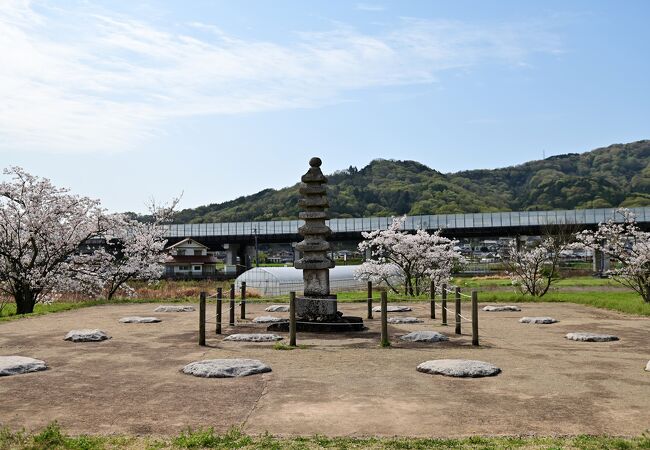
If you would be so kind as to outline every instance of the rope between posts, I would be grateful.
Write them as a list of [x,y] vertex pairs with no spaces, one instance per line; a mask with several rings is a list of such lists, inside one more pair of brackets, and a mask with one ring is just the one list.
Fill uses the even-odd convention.
[[[458,294],[463,297],[470,298],[471,298],[471,295],[465,294],[459,291]],[[454,290],[445,289],[446,292],[454,294],[457,292]]]
[[467,318],[460,314],[457,315],[459,316],[467,322],[471,322],[471,319],[467,319]]

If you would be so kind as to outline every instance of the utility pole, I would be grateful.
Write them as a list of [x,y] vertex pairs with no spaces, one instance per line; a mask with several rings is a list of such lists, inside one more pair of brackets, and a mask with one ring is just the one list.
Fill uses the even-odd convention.
[[259,263],[258,244],[258,239],[257,228],[254,228],[254,233],[255,251],[255,255],[256,267],[260,268],[259,267]]

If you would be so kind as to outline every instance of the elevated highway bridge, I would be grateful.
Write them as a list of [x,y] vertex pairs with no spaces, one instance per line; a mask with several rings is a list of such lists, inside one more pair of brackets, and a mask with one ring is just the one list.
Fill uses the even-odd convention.
[[[459,214],[415,215],[406,217],[403,229],[407,231],[426,230],[430,232],[441,229],[445,236],[459,239],[473,237],[509,237],[528,235],[541,235],[547,227],[555,225],[570,225],[578,229],[594,229],[600,223],[612,218],[620,223],[623,218],[616,208],[600,209],[557,210],[547,211],[523,211]],[[232,262],[237,254],[244,259],[246,254],[250,255],[250,249],[256,243],[290,243],[302,240],[297,230],[304,222],[300,220],[278,220],[276,221],[255,221],[166,225],[166,236],[171,244],[186,238],[192,238],[214,249],[226,249]],[[362,232],[388,228],[392,221],[391,217],[366,217],[362,218],[345,218],[329,219],[328,224],[332,231],[329,241],[334,242],[345,241],[350,242],[362,240]],[[639,227],[650,231],[650,207],[629,208],[635,214]]]

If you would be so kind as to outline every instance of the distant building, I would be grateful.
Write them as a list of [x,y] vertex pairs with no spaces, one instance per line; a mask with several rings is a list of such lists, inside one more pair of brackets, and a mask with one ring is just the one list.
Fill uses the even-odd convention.
[[189,278],[200,278],[216,276],[216,264],[218,260],[214,254],[210,252],[208,247],[190,238],[186,238],[175,244],[170,246],[166,249],[169,254],[165,262],[166,272],[166,276],[170,277]]

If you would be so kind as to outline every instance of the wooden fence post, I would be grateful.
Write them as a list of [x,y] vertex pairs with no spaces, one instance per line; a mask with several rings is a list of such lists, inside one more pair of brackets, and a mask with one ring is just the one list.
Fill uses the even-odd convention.
[[459,287],[455,287],[455,334],[461,335],[461,291]]
[[229,321],[229,325],[234,327],[235,323],[235,284],[231,284],[230,291],[230,300]]
[[223,290],[220,286],[219,288],[217,288],[216,311],[216,327],[215,331],[217,335],[222,333],[222,304]]
[[290,303],[289,307],[290,317],[289,329],[290,335],[290,340],[289,345],[296,347],[296,325],[295,304],[296,294],[293,290],[290,293]]
[[446,326],[447,324],[447,286],[446,284],[442,284],[441,304],[442,320],[442,325]]
[[241,284],[241,300],[240,304],[241,308],[241,319],[246,319],[246,283],[244,280]]
[[199,313],[199,346],[205,346],[206,338],[205,339],[206,331],[205,327],[206,325],[206,292],[200,292]]
[[372,309],[373,307],[373,291],[372,282],[368,280],[367,285],[367,318],[369,319],[373,319]]
[[387,292],[382,290],[381,295],[381,347],[387,347],[391,346],[388,335],[387,320]]
[[479,345],[479,340],[478,317],[478,295],[476,290],[472,290],[472,345],[477,346]]
[[431,320],[436,318],[435,311],[435,282],[431,279],[430,286],[430,316]]

